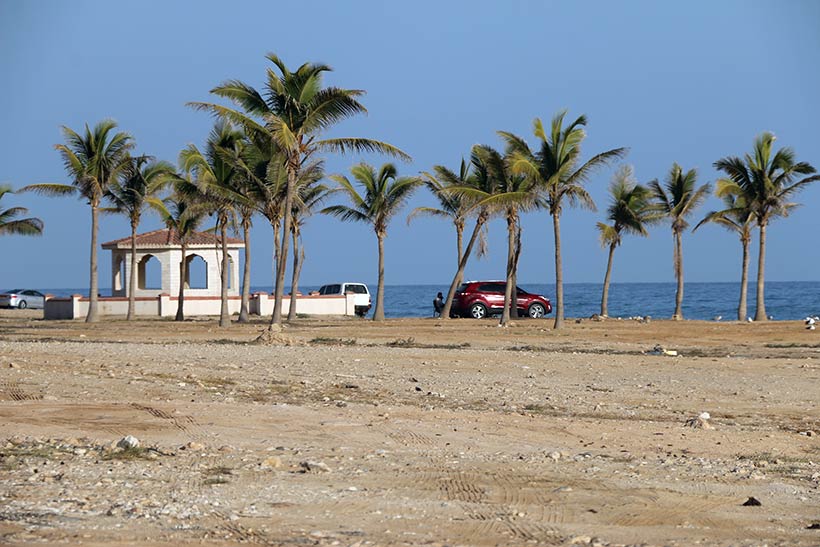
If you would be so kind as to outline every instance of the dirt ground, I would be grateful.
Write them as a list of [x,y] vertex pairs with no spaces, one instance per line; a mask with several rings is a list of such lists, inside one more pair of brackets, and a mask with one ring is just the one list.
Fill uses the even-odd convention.
[[[807,331],[801,322],[737,323],[650,321],[568,321],[565,330],[551,331],[552,320],[521,320],[504,330],[495,321],[415,319],[385,321],[300,319],[262,344],[253,342],[266,325],[263,321],[220,329],[215,321],[111,320],[97,324],[41,320],[39,312],[0,311],[0,544],[59,543],[94,545],[501,545],[820,545],[820,331]],[[117,449],[117,442],[131,434],[140,446]],[[679,355],[652,354],[656,344]]]

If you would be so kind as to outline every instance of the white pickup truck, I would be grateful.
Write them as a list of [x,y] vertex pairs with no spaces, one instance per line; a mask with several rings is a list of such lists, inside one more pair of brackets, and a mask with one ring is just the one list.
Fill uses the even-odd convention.
[[322,285],[318,291],[319,295],[343,295],[351,292],[355,295],[354,300],[355,312],[359,317],[364,317],[371,307],[371,297],[367,286],[363,283],[342,282],[344,283]]

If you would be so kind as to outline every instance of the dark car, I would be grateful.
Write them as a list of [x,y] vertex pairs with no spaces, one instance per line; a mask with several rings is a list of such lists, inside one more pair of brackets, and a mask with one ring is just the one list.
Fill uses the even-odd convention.
[[[501,314],[504,307],[505,281],[471,281],[462,284],[454,295],[451,311],[451,315],[455,316],[472,317],[478,319],[486,317],[492,314]],[[520,315],[524,315],[534,318],[540,318],[552,312],[551,302],[544,296],[531,293],[517,287],[518,296],[517,301],[517,307]]]

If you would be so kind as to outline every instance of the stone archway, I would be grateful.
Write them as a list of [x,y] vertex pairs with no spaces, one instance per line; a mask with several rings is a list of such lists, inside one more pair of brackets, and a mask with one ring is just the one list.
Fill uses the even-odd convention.
[[151,254],[146,254],[138,261],[138,276],[137,285],[139,290],[162,290],[162,266],[158,258]]
[[187,276],[185,280],[185,289],[208,289],[208,265],[206,260],[200,255],[195,253],[186,256],[187,272]]

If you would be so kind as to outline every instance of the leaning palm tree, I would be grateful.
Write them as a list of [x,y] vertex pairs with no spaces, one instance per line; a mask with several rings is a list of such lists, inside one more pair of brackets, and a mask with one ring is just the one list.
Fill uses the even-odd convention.
[[332,175],[331,179],[339,185],[340,191],[350,199],[352,206],[338,205],[327,207],[322,212],[339,218],[343,221],[358,221],[372,224],[378,241],[378,284],[373,321],[384,321],[384,240],[387,234],[387,228],[390,221],[404,204],[415,189],[422,182],[416,177],[398,177],[397,168],[391,163],[384,164],[377,173],[373,166],[366,163],[361,163],[351,168],[351,174],[364,191],[363,195],[359,193],[348,178],[342,175]]
[[714,166],[728,175],[725,181],[725,191],[743,196],[753,210],[759,230],[759,249],[756,293],[757,295],[755,321],[767,321],[765,306],[764,274],[765,268],[766,233],[769,222],[779,216],[787,216],[797,204],[790,201],[794,195],[810,183],[820,180],[820,175],[815,175],[816,169],[809,163],[796,161],[794,151],[789,147],[782,148],[773,154],[773,144],[776,137],[767,131],[755,139],[753,154],[746,154],[743,159],[735,156],[729,156],[716,161]]
[[582,115],[566,127],[562,125],[567,111],[563,111],[553,117],[548,135],[539,117],[533,121],[535,137],[539,139],[539,149],[533,153],[523,139],[507,132],[498,133],[507,142],[513,172],[521,173],[533,178],[542,193],[542,206],[548,209],[553,221],[555,248],[556,302],[554,328],[562,328],[564,320],[563,274],[561,248],[560,217],[565,205],[574,206],[595,210],[595,204],[583,185],[596,170],[625,155],[626,148],[616,148],[598,154],[580,165],[581,145],[586,136],[584,129],[588,120]]
[[[16,218],[27,213],[28,209],[24,207],[12,207],[4,210],[0,207],[0,235],[41,235],[43,230],[43,222],[38,218]],[[7,194],[14,193],[10,185],[0,185],[0,201]]]
[[209,135],[205,152],[201,152],[195,145],[191,144],[180,153],[180,163],[183,170],[193,175],[195,184],[206,197],[217,220],[217,226],[220,236],[222,258],[221,271],[221,298],[220,327],[230,327],[230,316],[228,306],[228,287],[230,272],[227,245],[227,236],[228,226],[235,213],[235,206],[249,202],[235,188],[233,179],[236,173],[234,166],[224,158],[234,153],[242,144],[243,135],[230,124],[218,121]]
[[600,316],[608,317],[608,298],[613,262],[614,251],[622,242],[623,235],[632,234],[647,236],[647,225],[653,218],[649,200],[651,194],[647,188],[637,183],[631,166],[625,165],[616,172],[610,184],[609,191],[611,200],[610,205],[607,209],[607,219],[611,224],[597,222],[602,247],[609,247],[607,267],[603,285]]
[[459,195],[466,201],[467,215],[475,214],[476,220],[473,231],[461,258],[445,299],[440,316],[443,321],[449,319],[455,293],[462,281],[465,269],[475,244],[484,230],[493,210],[485,201],[498,190],[498,171],[494,166],[494,156],[498,155],[491,147],[480,145],[474,145],[471,150],[470,165],[471,172],[461,178],[464,184],[448,187],[447,191],[455,195]]
[[706,223],[714,223],[736,233],[739,237],[742,247],[742,261],[740,294],[737,317],[739,321],[743,321],[747,316],[748,269],[750,260],[749,251],[752,234],[752,227],[754,220],[754,211],[743,194],[734,194],[735,187],[734,183],[718,180],[716,194],[722,198],[725,208],[722,210],[709,212],[694,228],[693,232]]
[[113,120],[103,120],[92,129],[86,124],[83,136],[63,125],[62,130],[67,143],[55,145],[63,160],[65,168],[73,180],[70,185],[45,183],[26,186],[19,191],[33,191],[41,194],[54,196],[77,195],[88,202],[91,208],[91,237],[89,307],[85,322],[96,322],[98,317],[97,235],[98,231],[98,215],[102,199],[108,186],[115,180],[127,153],[134,145],[132,137],[125,132],[112,133],[117,126]]
[[445,166],[437,165],[433,168],[435,175],[427,172],[423,173],[425,185],[439,202],[439,207],[417,207],[409,214],[407,220],[408,224],[414,219],[420,216],[429,216],[448,219],[452,221],[456,231],[457,265],[461,262],[463,254],[463,233],[471,204],[461,195],[451,192],[452,188],[469,184],[470,170],[470,165],[462,159],[458,175]]
[[179,267],[179,286],[175,321],[184,321],[184,291],[189,269],[187,258],[187,250],[191,238],[208,215],[209,209],[196,192],[194,183],[178,175],[175,182],[175,189],[172,196],[163,200],[148,198],[149,205],[158,212],[169,231],[169,241],[175,233],[181,245],[181,261]]
[[682,234],[689,226],[687,219],[697,207],[701,205],[710,192],[710,184],[705,184],[696,188],[697,173],[694,168],[686,172],[675,162],[668,174],[663,186],[656,180],[649,182],[649,188],[654,199],[653,210],[661,217],[665,217],[671,221],[674,244],[673,266],[677,283],[674,320],[683,320],[682,305],[684,291],[683,272]]
[[127,315],[126,320],[132,320],[134,316],[137,262],[136,257],[136,234],[142,215],[148,204],[147,199],[159,192],[170,180],[174,173],[174,168],[170,163],[161,161],[152,161],[150,157],[145,155],[134,157],[128,156],[124,161],[123,168],[106,190],[105,197],[113,207],[100,209],[105,212],[123,214],[128,217],[131,230],[131,252],[129,282],[129,298]]
[[322,170],[316,170],[313,180],[304,179],[299,185],[292,213],[292,228],[293,258],[291,284],[291,294],[288,313],[288,321],[293,321],[297,316],[296,304],[298,296],[298,288],[301,271],[305,258],[304,244],[300,235],[308,217],[312,215],[316,210],[335,190],[324,184],[318,184],[319,179],[323,176]]
[[409,160],[409,156],[394,146],[383,142],[360,138],[321,138],[322,134],[341,121],[367,111],[359,100],[365,91],[323,86],[322,78],[331,68],[325,64],[304,63],[293,73],[277,55],[270,53],[266,56],[275,66],[276,70],[268,70],[264,96],[252,87],[238,80],[228,81],[211,90],[214,95],[232,100],[242,111],[216,104],[201,102],[190,103],[194,108],[211,112],[241,125],[254,141],[279,150],[284,155],[287,178],[282,214],[281,248],[276,267],[275,294],[271,325],[281,323],[281,311],[289,240],[291,233],[291,212],[301,168],[323,152],[379,152]]

